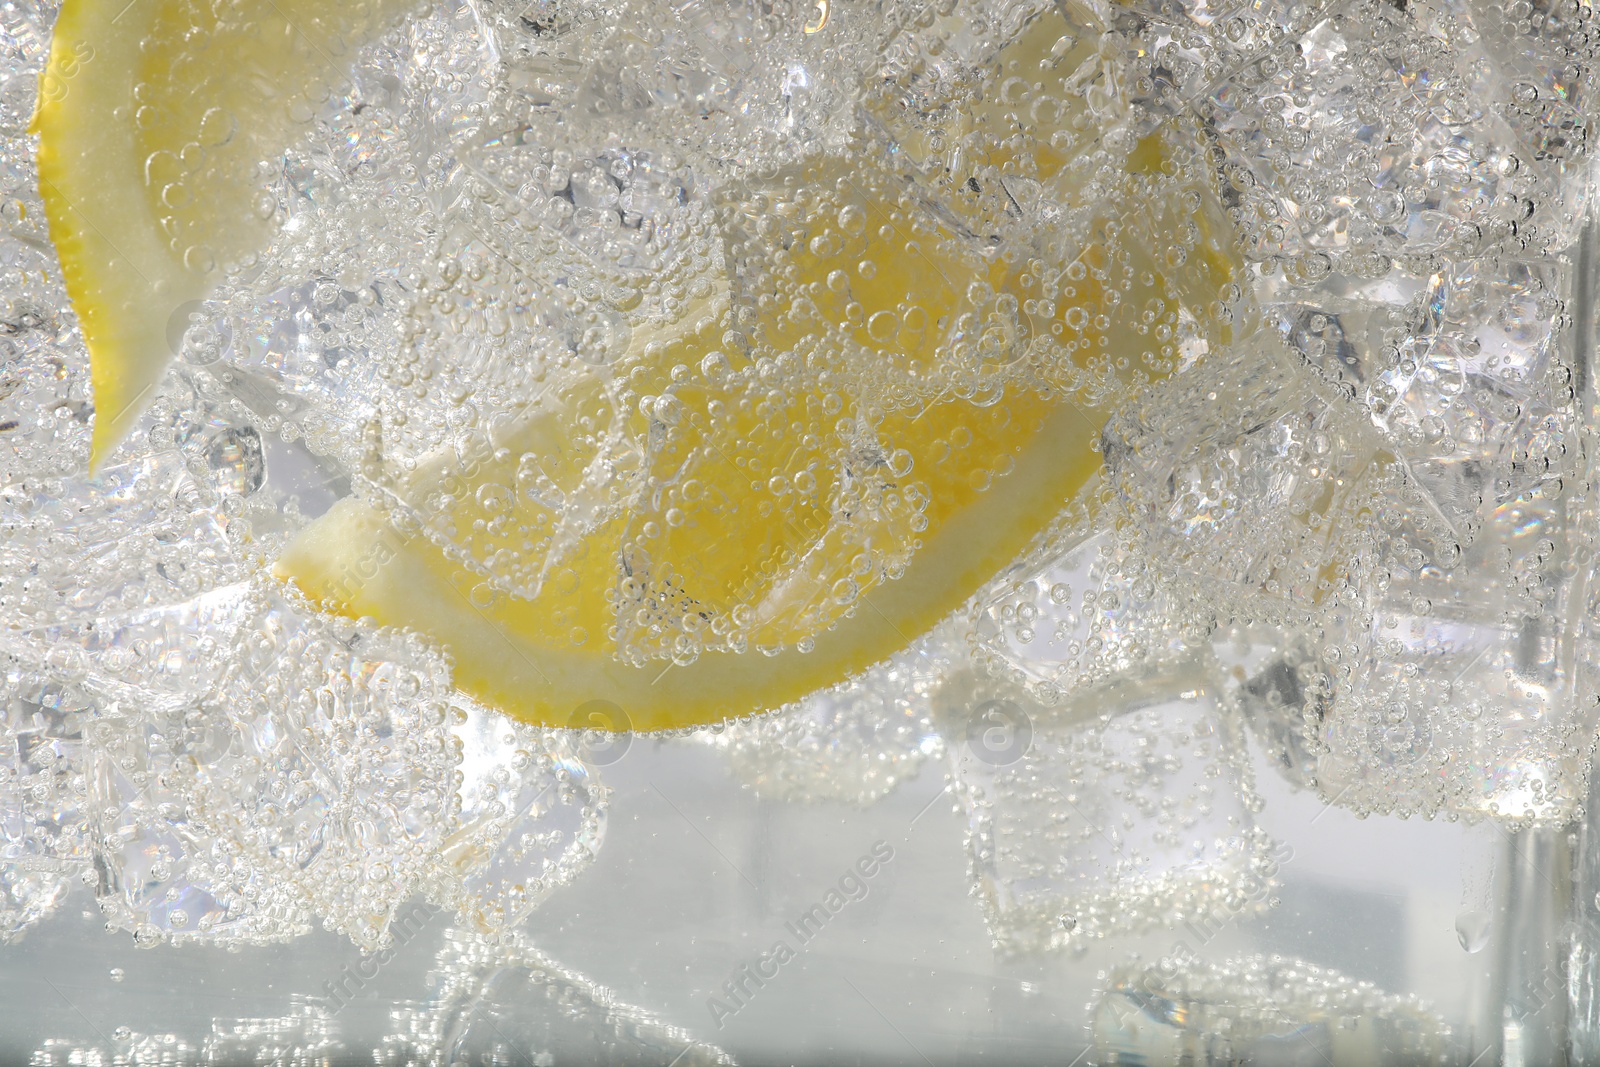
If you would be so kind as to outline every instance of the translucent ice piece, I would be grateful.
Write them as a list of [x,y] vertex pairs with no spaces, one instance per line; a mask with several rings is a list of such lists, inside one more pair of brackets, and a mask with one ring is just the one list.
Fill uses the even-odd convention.
[[8,642],[22,654],[31,651],[46,670],[66,681],[85,680],[92,690],[111,699],[128,699],[146,711],[177,709],[204,699],[220,682],[234,652],[239,631],[251,608],[252,586],[243,582],[221,587],[172,605],[17,631],[0,636],[0,648]]
[[971,874],[996,946],[1008,952],[1060,948],[1118,933],[1200,919],[1232,918],[1264,908],[1273,882],[1272,841],[1254,825],[1255,798],[1235,723],[1194,671],[1096,691],[1091,705],[1043,707],[1022,691],[971,675],[957,679],[939,696],[960,802],[968,813]]
[[1315,787],[1324,721],[1327,716],[1332,687],[1316,644],[1295,631],[1259,627],[1237,626],[1218,634],[1214,642],[1223,693],[1241,709],[1244,719],[1270,762],[1286,780],[1299,787]]
[[[1529,93],[1496,69],[1504,57],[1473,26],[1476,17],[1459,4],[1419,4],[1405,10],[1384,6],[1336,11],[1283,2],[1223,19],[1213,26],[1197,63],[1169,65],[1184,73],[1172,91],[1216,129],[1229,180],[1248,209],[1240,215],[1252,255],[1278,260],[1294,274],[1320,273],[1327,264],[1315,258],[1348,255],[1476,254],[1494,249],[1546,253],[1570,244],[1581,221],[1585,182],[1569,180],[1583,149],[1565,143],[1553,151],[1538,146],[1547,136],[1538,123],[1523,122]],[[1544,103],[1560,104],[1550,92]]]
[[[1109,527],[1109,522],[1092,523],[1086,516],[1069,514],[1044,544],[992,580],[979,595],[972,645],[977,661],[998,676],[1026,687],[1046,705],[1121,674],[1170,667],[1190,657],[1206,622],[1176,596],[1135,545]],[[1104,517],[1110,509],[1097,508]]]
[[1410,481],[1429,497],[1463,544],[1475,535],[1487,509],[1502,505],[1567,467],[1568,446],[1575,428],[1570,371],[1557,359],[1565,271],[1558,264],[1501,260],[1455,264],[1431,276],[1414,306],[1408,331],[1366,386],[1363,398],[1374,422],[1405,462]]
[[[0,433],[0,485],[30,477],[48,479],[65,476],[87,464],[85,448],[92,408],[88,401],[88,366],[75,328],[59,313],[66,305],[66,294],[45,271],[44,257],[29,246],[10,245],[0,235],[0,263],[9,258],[11,271],[35,280],[10,292],[9,309],[0,303],[5,333],[0,339],[0,424],[8,428]],[[42,205],[29,203],[26,209],[43,217]]]
[[1307,610],[1361,579],[1353,570],[1366,543],[1377,498],[1400,489],[1400,478],[1379,438],[1351,402],[1285,353],[1277,339],[1258,333],[1148,391],[1108,424],[1103,437],[1108,477],[1147,541],[1145,550],[1169,578],[1191,576],[1216,614],[1268,615]]
[[216,748],[198,767],[208,803],[223,805],[216,816],[268,862],[287,865],[325,923],[367,948],[384,944],[394,910],[418,890],[433,851],[452,830],[457,752],[449,729],[449,673],[442,656],[419,635],[369,630],[346,620],[315,615],[269,588],[259,596],[236,661],[211,711]]
[[763,799],[794,802],[838,801],[860,805],[872,804],[918,773],[926,758],[943,748],[931,717],[930,696],[954,667],[966,658],[959,624],[946,624],[893,658],[836,687],[821,691],[769,715],[734,721],[700,734],[727,754],[735,775]]
[[90,842],[87,825],[86,726],[94,714],[93,706],[73,690],[24,667],[11,657],[0,655],[0,942],[10,939],[51,913],[91,863]]
[[317,616],[270,587],[248,590],[233,607],[235,636],[207,688],[181,701],[154,699],[136,686],[116,686],[98,725],[105,739],[95,758],[94,795],[98,821],[102,908],[144,941],[162,937],[266,940],[306,930],[313,913],[368,948],[384,944],[394,908],[416,892],[438,846],[451,829],[455,756],[447,719],[448,672],[440,656],[418,637],[361,629],[351,622]]
[[182,455],[174,448],[134,461],[108,466],[94,483],[79,478],[0,485],[0,520],[9,532],[0,546],[0,575],[17,576],[0,593],[0,606],[11,626],[111,614],[186,600],[204,591],[245,577],[244,570],[226,536],[226,518],[212,508],[216,498],[192,476]]
[[1334,698],[1323,731],[1318,785],[1324,795],[1361,811],[1488,814],[1516,822],[1565,822],[1581,802],[1585,759],[1594,727],[1592,701],[1586,696],[1596,648],[1589,558],[1580,533],[1592,520],[1581,498],[1551,487],[1526,494],[1491,512],[1481,534],[1462,552],[1452,540],[1432,541],[1416,535],[1417,523],[1403,523],[1385,547],[1381,566],[1388,580],[1366,590],[1356,609],[1331,617],[1328,639]]
[[1042,241],[1055,249],[1047,261],[1071,262],[1088,242],[1107,179],[1122,163],[1141,130],[1130,113],[1120,39],[1106,32],[1109,19],[1076,2],[1049,4],[1025,2],[1003,5],[962,5],[966,10],[927,15],[913,23],[888,51],[881,76],[868,85],[863,97],[864,131],[915,191],[983,251],[1031,255]]
[[1489,70],[1474,88],[1490,98],[1536,156],[1565,162],[1579,160],[1591,147],[1584,127],[1593,121],[1597,106],[1592,63],[1593,47],[1579,27],[1582,10],[1555,5],[1525,20],[1505,20],[1502,10],[1486,0],[1471,0],[1464,4],[1450,4],[1445,10],[1459,18],[1463,7],[1479,37],[1478,52],[1490,62]]
[[153,945],[169,939],[262,942],[287,939],[311,929],[307,897],[281,866],[265,864],[250,855],[244,843],[213,822],[198,796],[183,714],[158,715],[131,721],[120,712],[109,722],[119,733],[96,754],[91,792],[96,818],[96,865],[100,906],[111,925],[130,931],[141,945]]
[[555,732],[528,727],[457,696],[455,734],[462,746],[459,826],[443,844],[443,855],[460,882],[449,891],[449,899],[469,922],[489,933],[514,929],[551,891],[570,882],[591,863],[605,837],[608,792],[598,778],[596,768],[583,762],[574,746]]
[[776,8],[749,0],[672,0],[666,3],[632,2],[619,9],[592,3],[552,3],[541,0],[516,19],[488,19],[489,37],[505,62],[510,90],[505,111],[537,140],[562,149],[606,136],[650,150],[672,149],[703,170],[734,170],[734,153],[782,164],[838,144],[850,126],[859,89],[881,62],[882,42],[925,6],[921,4],[871,5],[833,4],[824,15],[805,7]]
[[1095,1049],[1115,1062],[1176,1063],[1313,1063],[1347,1067],[1438,1062],[1463,1051],[1461,1040],[1441,1018],[1414,997],[1400,997],[1338,973],[1292,959],[1254,956],[1214,964],[1186,955],[1165,958],[1148,966],[1126,965],[1114,971],[1092,1014]]
[[457,931],[449,932],[430,976],[431,993],[421,1004],[396,1010],[393,1033],[376,1059],[381,1064],[413,1064],[440,1067],[459,1062],[492,1062],[515,1048],[545,1055],[541,1062],[592,1061],[623,1065],[652,1065],[675,1062],[681,1065],[732,1064],[733,1060],[724,1050],[656,1017],[651,1012],[619,1000],[613,992],[581,974],[567,969],[522,940],[493,948]]

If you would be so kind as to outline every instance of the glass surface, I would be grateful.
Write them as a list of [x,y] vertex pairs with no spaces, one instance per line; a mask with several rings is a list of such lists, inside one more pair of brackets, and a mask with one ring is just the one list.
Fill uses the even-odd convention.
[[[290,1],[135,0],[134,25],[181,30],[74,52],[51,0],[8,0],[0,26],[0,1063],[63,1065],[738,1063],[1546,1064],[1600,1062],[1600,786],[1589,779],[1598,697],[1595,243],[1589,142],[1598,33],[1587,1],[1363,3],[620,0],[455,0],[371,8],[390,23],[338,37]],[[309,43],[238,99],[124,174],[81,175],[82,205],[37,180],[60,114],[161,141],[173,87],[222,85],[278,18]],[[119,276],[60,238],[76,212],[131,240],[145,206],[174,249],[205,229],[228,261],[184,249],[194,300],[154,280],[120,306],[72,278]],[[114,347],[84,340],[97,315],[156,325],[170,343],[130,430],[90,460]],[[823,680],[767,714],[707,725],[654,704],[687,673],[708,707],[764,671]],[[1014,552],[963,587],[960,573],[995,545],[1017,483],[1057,491]],[[622,703],[561,673],[581,656],[654,674]],[[151,80],[108,103],[86,97],[111,56],[154,55]],[[547,611],[500,646],[457,636],[510,603]],[[507,716],[489,705],[536,674],[572,705]],[[438,562],[385,602],[385,567],[420,544]],[[935,618],[903,607],[910,582],[953,589]],[[293,558],[326,565],[321,593],[280,580]],[[892,630],[887,660],[838,646]],[[1027,436],[1070,409],[1082,432]]]

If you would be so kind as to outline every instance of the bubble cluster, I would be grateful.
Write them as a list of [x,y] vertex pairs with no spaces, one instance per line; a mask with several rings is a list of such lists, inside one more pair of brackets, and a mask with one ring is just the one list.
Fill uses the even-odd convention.
[[228,1067],[280,1063],[303,1067],[329,1063],[348,1050],[336,1035],[337,1025],[323,1008],[299,1002],[291,1013],[277,1018],[218,1018],[211,1021],[211,1031],[202,1041],[192,1042],[175,1033],[144,1033],[122,1025],[100,1036],[98,1042],[57,1038],[46,1039],[31,1055],[29,1067],[76,1067],[87,1064],[160,1065],[164,1067]]

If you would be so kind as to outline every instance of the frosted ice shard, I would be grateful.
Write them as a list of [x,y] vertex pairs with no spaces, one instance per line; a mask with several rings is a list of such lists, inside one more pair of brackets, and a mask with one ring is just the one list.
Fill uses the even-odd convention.
[[611,990],[549,958],[523,938],[492,946],[456,929],[449,932],[429,977],[431,991],[423,1002],[395,1010],[391,1035],[375,1057],[380,1065],[442,1067],[459,1062],[490,1062],[515,1048],[543,1055],[550,1064],[584,1059],[639,1067],[676,1061],[681,1065],[733,1064],[734,1060],[723,1049],[618,998]]
[[841,802],[865,806],[880,800],[903,782],[917,776],[927,758],[943,749],[931,713],[931,697],[947,676],[966,660],[959,621],[941,626],[889,660],[840,685],[819,692],[771,714],[725,724],[699,735],[726,754],[736,777],[763,799],[792,802]]
[[1439,1062],[1464,1052],[1462,1037],[1418,998],[1392,994],[1337,972],[1285,957],[1251,956],[1214,963],[1200,959],[1185,950],[1148,965],[1128,964],[1115,969],[1093,1009],[1092,1024],[1096,1050],[1118,1062],[1323,1063],[1341,1067]]
[[595,768],[584,763],[570,735],[524,726],[458,696],[452,710],[457,722],[453,732],[461,747],[460,824],[442,844],[442,854],[454,880],[441,889],[442,897],[482,932],[496,934],[513,931],[550,892],[576,878],[592,861],[604,841],[609,795]]
[[1332,686],[1317,643],[1300,632],[1259,626],[1235,626],[1218,633],[1213,642],[1222,692],[1237,706],[1272,766],[1288,781],[1301,788],[1315,788],[1325,720],[1329,707]]
[[1529,492],[1492,511],[1477,539],[1467,548],[1408,534],[1422,524],[1401,524],[1381,559],[1388,581],[1330,620],[1328,665],[1334,684],[1318,771],[1322,794],[1361,811],[1488,814],[1516,823],[1565,821],[1582,801],[1585,760],[1594,728],[1593,704],[1586,696],[1596,659],[1590,552],[1580,532],[1593,518],[1586,495],[1549,487]]
[[0,652],[0,943],[16,936],[51,913],[91,864],[85,731],[95,708],[78,693]]
[[1257,334],[1148,390],[1107,425],[1103,438],[1109,481],[1140,531],[1151,559],[1159,559],[1167,582],[1190,583],[1215,613],[1267,617],[1305,612],[1362,579],[1354,569],[1371,537],[1371,522],[1380,496],[1402,492],[1405,483],[1375,433],[1345,395],[1317,379],[1272,337]]
[[1047,709],[1018,689],[975,676],[958,677],[939,697],[959,800],[967,813],[970,875],[997,948],[1009,952],[1064,948],[1116,934],[1199,919],[1226,920],[1263,909],[1274,882],[1273,842],[1254,825],[1255,794],[1242,754],[1237,724],[1193,670],[1164,677],[1131,678],[1096,691],[1091,700]]
[[[1139,546],[1107,521],[1091,522],[1081,500],[1062,517],[1051,537],[987,584],[977,599],[978,612],[970,635],[974,656],[989,672],[1025,687],[1048,705],[1117,676],[1170,667],[1190,657],[1207,620],[1176,598]],[[1106,516],[1110,512],[1093,499],[1089,505]]]

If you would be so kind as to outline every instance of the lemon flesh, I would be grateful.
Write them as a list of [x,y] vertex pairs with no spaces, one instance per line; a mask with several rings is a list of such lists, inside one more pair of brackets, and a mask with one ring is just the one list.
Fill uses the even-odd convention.
[[58,17],[31,130],[38,134],[38,182],[67,287],[90,353],[95,412],[90,466],[97,467],[124,437],[147,405],[187,329],[189,310],[222,278],[224,269],[260,250],[273,235],[275,206],[260,161],[278,157],[320,105],[344,86],[347,57],[415,5],[409,0],[371,0],[350,4],[308,0],[137,0],[64,0]]

